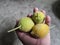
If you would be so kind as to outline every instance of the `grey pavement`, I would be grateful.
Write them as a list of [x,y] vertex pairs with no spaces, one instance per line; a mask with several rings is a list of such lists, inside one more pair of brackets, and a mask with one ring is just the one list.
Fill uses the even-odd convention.
[[32,14],[33,13],[33,9],[34,7],[38,7],[40,9],[38,10],[44,9],[47,13],[47,15],[50,15],[52,20],[51,25],[52,26],[53,25],[57,25],[52,29],[50,30],[51,32],[50,31],[51,35],[51,45],[60,45],[60,21],[54,14],[51,7],[52,7],[52,4],[56,1],[58,0],[0,0],[0,45],[22,45],[21,41],[17,38],[17,36],[15,32],[7,33],[7,31],[13,28],[14,28],[14,27],[16,24],[16,20],[17,20],[25,16],[27,16],[27,14],[31,13]]

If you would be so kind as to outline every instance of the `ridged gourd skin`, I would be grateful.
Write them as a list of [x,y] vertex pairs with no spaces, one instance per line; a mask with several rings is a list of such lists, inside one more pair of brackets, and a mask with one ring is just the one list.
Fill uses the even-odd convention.
[[36,24],[32,29],[32,33],[31,34],[36,36],[40,38],[43,38],[48,34],[49,30],[49,26],[46,24]]
[[18,26],[22,26],[19,28],[21,31],[28,32],[32,29],[32,28],[34,25],[34,23],[31,18],[27,17],[23,17],[25,18],[21,18],[19,21]]
[[33,20],[36,24],[41,23],[43,22],[45,18],[45,14],[43,12],[39,11],[38,11],[34,13],[33,14],[32,18]]

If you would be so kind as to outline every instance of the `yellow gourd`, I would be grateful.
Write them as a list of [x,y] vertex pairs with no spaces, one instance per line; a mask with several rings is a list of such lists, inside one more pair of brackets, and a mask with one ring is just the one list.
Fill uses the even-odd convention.
[[32,30],[31,34],[36,36],[40,38],[42,38],[46,36],[48,34],[49,30],[49,26],[46,24],[42,24],[44,23],[40,24],[36,24],[32,29]]

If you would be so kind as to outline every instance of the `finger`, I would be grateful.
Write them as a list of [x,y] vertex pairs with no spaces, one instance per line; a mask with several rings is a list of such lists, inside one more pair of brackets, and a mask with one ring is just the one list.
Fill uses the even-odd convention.
[[32,16],[32,14],[29,14],[26,16],[31,18]]
[[46,16],[46,11],[45,10],[41,10],[41,12],[43,12]]
[[41,45],[50,45],[50,31],[45,38],[40,39],[41,41]]
[[34,13],[38,11],[38,8],[36,6],[33,10],[33,14]]
[[31,44],[33,41],[33,45],[35,45],[37,39],[35,39],[31,37],[25,33],[24,32],[16,31],[17,34],[19,39],[23,42],[21,43],[27,43]]
[[51,17],[47,15],[45,19],[45,23],[48,25],[52,24],[51,23]]

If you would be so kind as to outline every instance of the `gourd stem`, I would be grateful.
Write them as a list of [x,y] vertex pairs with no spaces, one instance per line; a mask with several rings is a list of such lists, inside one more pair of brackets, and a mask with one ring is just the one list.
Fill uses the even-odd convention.
[[9,32],[11,32],[17,30],[19,28],[21,28],[21,26],[19,26],[13,29],[8,31]]
[[50,27],[50,30],[56,26],[57,25],[54,25]]

